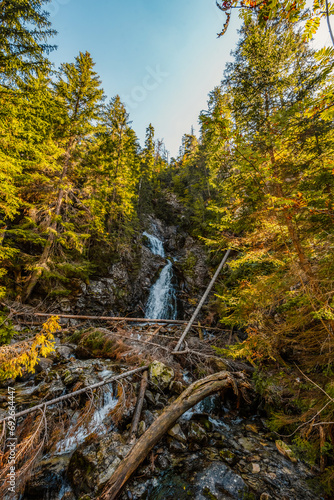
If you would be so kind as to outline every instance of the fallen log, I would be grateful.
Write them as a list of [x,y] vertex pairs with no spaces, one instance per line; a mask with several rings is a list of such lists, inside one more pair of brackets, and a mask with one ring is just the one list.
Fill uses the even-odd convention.
[[[181,320],[163,319],[136,318],[120,317],[99,316],[77,315],[63,314],[55,312],[56,313],[50,313],[24,312],[14,311],[10,313],[13,316],[24,316],[49,317],[56,316],[60,318],[69,319],[94,320],[94,321],[99,320],[103,321],[118,322],[116,321],[124,322],[147,323],[167,325],[169,324],[176,325],[187,325],[188,321]],[[226,330],[213,327],[208,327],[201,325],[192,325],[192,328],[202,328],[206,330],[215,331],[221,331],[226,333]]]
[[143,376],[141,383],[135,411],[133,418],[131,427],[130,432],[130,436],[129,441],[132,445],[135,441],[137,433],[140,417],[142,411],[146,390],[148,383],[148,371],[144,371]]
[[211,291],[217,279],[227,260],[232,249],[228,249],[226,252],[224,257],[217,269],[205,292],[200,301],[197,307],[188,323],[183,333],[174,349],[173,354],[177,353],[179,351],[184,340],[187,335],[192,327],[197,326],[194,323],[207,298]]
[[95,320],[108,321],[121,321],[141,323],[150,323],[177,324],[182,325],[187,323],[187,321],[167,319],[159,319],[137,318],[119,317],[99,316],[77,315],[66,314],[56,313],[56,312],[52,314],[48,313],[26,312],[14,312],[13,315],[16,316],[22,316],[49,317],[56,316],[60,318],[69,319]]
[[210,354],[204,353],[187,348],[183,351],[172,352],[175,356],[193,355],[210,359],[214,359],[223,363],[228,366],[229,369],[234,372],[240,371],[244,371],[250,374],[254,373],[255,368],[243,362],[228,359],[217,356]]
[[116,499],[121,489],[132,474],[143,461],[151,450],[171,427],[180,416],[203,399],[215,392],[231,388],[239,395],[239,391],[243,394],[250,386],[244,374],[238,373],[232,374],[226,371],[222,371],[198,381],[189,386],[172,404],[168,406],[139,439],[118,467],[106,485],[98,500],[112,500]]

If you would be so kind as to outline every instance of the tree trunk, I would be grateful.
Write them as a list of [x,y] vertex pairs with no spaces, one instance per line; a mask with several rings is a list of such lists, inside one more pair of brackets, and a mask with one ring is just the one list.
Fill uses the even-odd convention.
[[244,374],[240,373],[231,374],[225,371],[222,371],[194,383],[190,386],[168,407],[163,412],[152,424],[149,428],[140,438],[125,458],[120,464],[108,482],[99,499],[100,500],[111,500],[116,499],[121,489],[131,475],[143,461],[151,450],[171,427],[180,416],[203,399],[215,392],[232,388],[237,394],[239,388],[242,390],[250,387],[245,378]]
[[[42,254],[35,269],[30,277],[25,291],[22,298],[22,303],[28,300],[39,279],[40,278],[48,260],[49,259],[56,235],[58,223],[57,218],[60,214],[65,192],[62,186],[61,186],[58,193],[54,215],[55,219],[52,223],[50,227],[50,232],[45,246]],[[62,183],[67,174],[69,164],[70,160],[70,155],[71,151],[74,141],[70,140],[65,154],[63,170],[60,179],[60,183]]]

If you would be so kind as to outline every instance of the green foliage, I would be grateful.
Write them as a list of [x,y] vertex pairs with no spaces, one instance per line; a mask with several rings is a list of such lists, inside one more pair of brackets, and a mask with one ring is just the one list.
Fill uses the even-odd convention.
[[19,78],[30,72],[49,64],[43,54],[55,48],[47,44],[47,39],[57,33],[51,27],[47,12],[42,8],[50,0],[11,0],[10,2],[4,1],[1,4],[0,23],[0,59],[1,85],[7,87],[10,82],[19,82]]
[[9,344],[14,334],[16,333],[13,327],[12,322],[8,317],[8,314],[1,312],[0,315],[0,346],[4,344]]

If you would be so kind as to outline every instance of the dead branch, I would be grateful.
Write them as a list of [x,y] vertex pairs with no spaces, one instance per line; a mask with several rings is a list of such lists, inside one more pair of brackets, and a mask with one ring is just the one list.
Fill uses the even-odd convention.
[[215,392],[231,388],[237,393],[242,392],[250,387],[243,373],[237,373],[232,375],[226,371],[222,371],[194,383],[190,386],[170,405],[166,408],[163,412],[152,424],[149,428],[139,439],[125,458],[120,464],[108,482],[99,499],[100,500],[112,500],[116,499],[122,487],[133,473],[147,456],[151,450],[180,416],[204,398]]
[[217,269],[205,292],[200,301],[196,309],[186,327],[183,333],[174,349],[173,354],[180,350],[182,343],[192,327],[197,325],[193,325],[193,324],[205,302],[219,275],[226,262],[231,251],[229,248],[226,252],[224,257]]
[[[16,419],[26,415],[37,410],[46,408],[48,406],[55,404],[84,393],[112,382],[118,380],[122,379],[137,373],[145,371],[148,369],[148,366],[143,366],[112,377],[106,379],[98,383],[88,386],[76,391],[45,402],[28,409],[15,414],[14,418]],[[0,423],[7,421],[13,417],[8,416],[1,420],[0,419]]]
[[145,394],[148,383],[148,371],[145,371],[141,382],[139,393],[137,401],[136,408],[133,418],[131,427],[130,432],[130,437],[129,441],[132,445],[135,441],[135,440],[137,433],[140,417],[142,410]]

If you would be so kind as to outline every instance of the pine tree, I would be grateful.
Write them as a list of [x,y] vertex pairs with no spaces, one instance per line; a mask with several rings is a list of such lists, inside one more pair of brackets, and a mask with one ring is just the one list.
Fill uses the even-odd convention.
[[88,52],[79,54],[74,63],[66,63],[62,65],[60,76],[55,85],[55,94],[59,107],[59,111],[56,119],[57,125],[54,131],[54,139],[57,145],[63,152],[59,159],[59,174],[54,180],[53,196],[49,203],[48,210],[51,215],[48,226],[45,230],[47,236],[42,254],[28,280],[23,299],[27,300],[43,272],[50,268],[49,261],[58,241],[62,245],[80,248],[82,244],[82,238],[88,238],[87,234],[80,235],[76,230],[75,226],[68,215],[68,208],[75,189],[75,185],[80,169],[80,154],[86,143],[94,133],[96,129],[96,122],[100,119],[103,91],[100,87],[100,81],[93,69],[94,64]]
[[47,43],[48,38],[52,36],[56,33],[51,27],[47,12],[43,10],[43,6],[50,0],[1,0],[0,5],[0,84],[6,87],[11,86],[14,82],[18,82],[19,78],[32,71],[41,70],[44,66],[49,64],[43,54],[55,48]]
[[[276,21],[260,29],[255,19],[247,14],[235,60],[228,67],[223,87],[230,101],[230,120],[226,125],[230,138],[229,149],[225,149],[223,189],[224,201],[219,208],[220,218],[219,229],[240,253],[232,264],[231,288],[222,294],[223,320],[228,323],[253,328],[248,344],[256,346],[253,355],[279,359],[287,345],[297,346],[298,342],[309,340],[310,346],[302,352],[309,364],[332,362],[331,345],[323,346],[321,357],[314,347],[313,328],[318,328],[318,339],[325,341],[333,327],[334,316],[328,296],[332,281],[324,279],[324,273],[329,261],[333,209],[332,188],[333,136],[330,123],[319,114],[310,118],[308,112],[314,100],[328,80],[327,72],[316,66],[312,52],[303,41],[300,33],[295,33],[290,25]],[[277,323],[274,315],[267,312],[285,302],[283,318]]]
[[138,157],[138,140],[131,126],[126,108],[117,94],[108,104],[103,114],[102,126],[87,158],[85,176],[87,189],[90,193],[90,199],[86,203],[92,211],[94,228],[101,234],[114,233],[125,229],[124,223],[132,219],[136,200],[135,186]]

